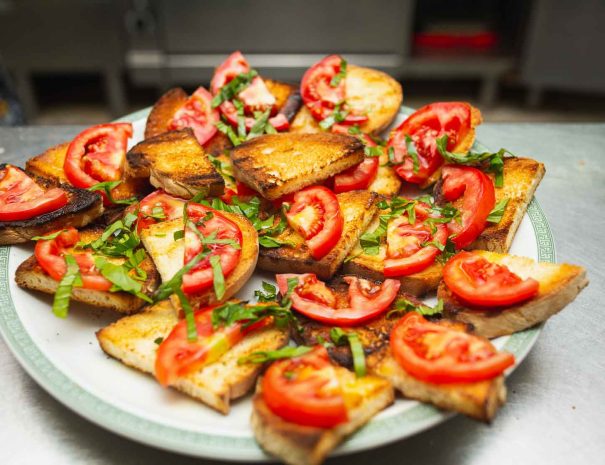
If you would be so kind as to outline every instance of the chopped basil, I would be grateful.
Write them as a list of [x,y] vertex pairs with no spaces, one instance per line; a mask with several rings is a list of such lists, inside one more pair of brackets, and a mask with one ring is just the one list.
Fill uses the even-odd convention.
[[499,223],[502,219],[509,200],[508,198],[504,198],[497,203],[494,208],[487,217],[487,221],[491,223]]
[[348,342],[351,350],[353,361],[354,370],[357,377],[362,377],[366,375],[366,370],[365,355],[363,346],[356,332],[344,332],[341,328],[335,327],[330,330],[330,336],[335,345],[343,345]]
[[154,340],[154,342],[155,344],[160,345],[164,340],[164,338],[163,337],[159,337]]
[[103,191],[106,195],[107,199],[113,204],[124,205],[129,205],[133,204],[137,202],[136,196],[131,197],[126,199],[114,199],[112,195],[112,190],[123,182],[119,180],[117,181],[111,181],[101,182],[94,185],[88,188],[89,191]]
[[254,295],[258,300],[260,302],[272,302],[276,300],[277,290],[275,286],[264,281],[263,280],[262,285],[263,290],[255,290]]
[[239,359],[238,364],[254,363],[259,364],[282,359],[299,357],[311,351],[313,347],[303,346],[292,347],[288,346],[281,349],[270,351],[262,351],[254,352],[248,356]]
[[232,165],[228,162],[223,161],[218,157],[213,156],[209,154],[208,157],[211,162],[222,177],[228,182],[235,184],[236,181],[233,175],[233,170]]
[[213,285],[215,294],[217,299],[220,300],[222,299],[225,293],[225,283],[224,276],[221,264],[219,255],[212,255],[209,260],[213,273]]
[[184,238],[184,231],[182,230],[178,230],[173,233],[173,237],[174,241],[176,241],[180,239]]
[[158,205],[153,207],[150,213],[142,213],[142,216],[146,218],[150,218],[158,220],[162,220],[166,219],[166,215],[164,211],[163,207]]
[[269,120],[271,109],[268,109],[264,112],[255,112],[255,123],[251,128],[246,138],[248,140],[257,137],[266,133],[270,133],[272,128],[273,130],[272,134],[276,132]]
[[384,152],[383,151],[383,147],[379,146],[373,146],[375,147],[367,146],[367,144],[364,148],[364,153],[366,157],[377,157],[381,156]]
[[65,260],[67,267],[66,272],[60,281],[54,296],[52,310],[55,316],[62,318],[66,318],[68,314],[70,299],[73,287],[82,286],[82,281],[79,266],[75,259],[72,255],[65,255]]
[[333,76],[330,82],[330,86],[333,87],[338,87],[338,86],[342,80],[346,78],[347,70],[347,61],[343,58],[341,58],[340,65],[340,69],[338,73]]
[[129,293],[149,303],[153,302],[151,298],[146,295],[142,292],[143,287],[141,282],[136,280],[129,275],[127,267],[126,267],[121,264],[115,264],[102,257],[95,257],[95,267],[98,269],[102,276],[112,283],[112,287],[110,288],[110,292],[117,292],[121,291]]
[[212,109],[220,106],[223,102],[231,100],[239,94],[243,90],[251,84],[252,80],[259,74],[254,70],[250,70],[249,72],[240,74],[233,78],[230,82],[223,86],[217,94],[213,98],[211,103]]
[[351,135],[359,135],[363,133],[358,125],[354,125],[350,127],[349,126],[348,133]]
[[441,251],[441,253],[436,259],[439,263],[444,264],[448,262],[451,257],[455,255],[457,251],[455,245],[451,239],[451,235],[447,240],[445,245]]
[[419,160],[417,151],[414,143],[412,139],[408,134],[405,137],[407,153],[412,160],[413,164],[413,172],[418,174],[419,168]]
[[233,145],[236,146],[240,145],[242,141],[234,131],[232,127],[228,124],[222,121],[216,121],[215,125],[219,131],[227,136],[230,140]]
[[174,292],[177,296],[184,312],[185,316],[187,332],[187,339],[192,342],[196,341],[198,336],[197,325],[196,325],[194,312],[192,307],[180,286],[173,288]]
[[392,309],[387,313],[386,318],[390,318],[395,315],[404,314],[413,311],[417,312],[424,316],[434,316],[442,313],[444,304],[442,299],[439,299],[437,305],[434,307],[430,307],[426,305],[422,304],[416,304],[404,298],[399,298],[394,304]]
[[319,122],[319,126],[324,130],[328,130],[336,123],[344,121],[349,112],[348,110],[342,110],[342,103],[338,103],[334,108],[333,112],[328,116]]
[[99,238],[92,242],[87,244],[83,244],[81,248],[91,248],[96,252],[104,255],[116,257],[127,257],[128,253],[138,247],[140,243],[140,239],[135,227],[133,227],[138,217],[131,213],[127,213],[124,218],[116,221],[107,227]]
[[35,241],[44,240],[51,240],[55,239],[63,232],[68,231],[65,229],[54,232],[54,233],[51,234],[43,236],[35,236],[31,238],[31,239]]
[[452,153],[447,150],[448,136],[444,135],[436,140],[437,149],[442,156],[447,162],[457,164],[468,166],[478,166],[484,169],[485,171],[494,173],[495,177],[494,183],[496,187],[503,187],[503,182],[504,158],[507,154],[513,157],[516,156],[506,149],[502,148],[496,153],[488,152],[479,153],[470,151],[466,153]]

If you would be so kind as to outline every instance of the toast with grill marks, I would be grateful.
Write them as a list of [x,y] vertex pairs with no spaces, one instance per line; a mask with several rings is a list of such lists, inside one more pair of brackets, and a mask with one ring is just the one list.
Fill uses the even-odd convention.
[[200,193],[206,196],[221,196],[224,191],[224,182],[222,177],[216,170],[202,147],[198,142],[190,128],[186,128],[182,130],[166,132],[152,138],[146,139],[135,146],[127,153],[127,172],[129,176],[139,178],[149,178],[152,185],[178,197],[188,199]]
[[[100,307],[112,309],[119,313],[128,314],[137,312],[144,304],[143,300],[131,294],[122,291],[114,292],[93,290],[79,287],[73,287],[71,296],[72,300]],[[50,277],[37,262],[35,256],[31,256],[17,268],[15,278],[16,282],[20,287],[54,295],[60,283]],[[147,256],[139,266],[147,275],[146,280],[142,283],[142,292],[150,297],[159,284],[160,277],[151,259]],[[97,239],[102,235],[104,228],[97,226],[93,226],[80,231],[80,240],[87,243]],[[124,262],[124,259],[111,259],[116,263]]]
[[[44,178],[57,183],[70,184],[66,176],[63,168],[69,143],[63,143],[47,149],[45,152],[30,159],[26,163],[26,171],[39,177]],[[112,190],[112,197],[117,200],[127,199],[133,197],[141,198],[151,191],[151,187],[149,183],[148,179],[137,179],[129,177],[125,177],[119,185]]]
[[[239,364],[238,360],[255,352],[277,350],[288,343],[288,332],[270,326],[249,334],[216,361],[178,379],[173,387],[178,390],[202,402],[225,415],[229,413],[231,400],[244,396],[253,386],[256,379],[263,366],[259,364]],[[126,365],[147,374],[154,374],[158,338],[167,338],[178,321],[177,313],[167,300],[145,309],[139,314],[123,318],[98,331],[97,338],[102,349],[105,353]]]
[[364,157],[363,145],[357,138],[346,135],[328,133],[320,134],[301,134],[283,133],[285,134],[264,135],[242,143],[231,151],[235,177],[251,187],[269,200],[275,200],[282,196],[322,182],[348,168],[360,163]]
[[560,311],[568,304],[573,301],[580,291],[588,285],[588,281],[585,268],[573,265],[536,262],[529,258],[483,251],[476,251],[482,256],[491,262],[507,266],[511,271],[524,279],[531,277],[539,282],[539,294],[528,300],[506,308],[492,308],[488,309],[472,308],[455,296],[443,281],[438,288],[438,297],[443,299],[445,316],[453,320],[466,323],[473,327],[473,332],[484,337],[493,338],[524,330],[543,322]]
[[504,376],[500,375],[493,379],[475,382],[459,383],[431,383],[420,380],[412,376],[401,367],[392,354],[391,349],[387,344],[384,349],[369,356],[366,361],[369,373],[382,377],[391,382],[395,389],[405,397],[434,405],[439,408],[458,412],[485,422],[491,422],[498,409],[506,400],[506,389],[504,381]]
[[[241,229],[243,241],[239,260],[237,265],[225,279],[225,293],[223,299],[217,300],[214,290],[211,288],[200,294],[187,296],[193,306],[202,306],[225,302],[241,289],[253,273],[257,262],[259,249],[257,232],[249,221],[241,215],[224,212],[220,213],[235,223]],[[184,265],[184,256],[185,250],[184,239],[174,240],[174,233],[183,230],[183,223],[182,218],[153,224],[141,232],[141,239],[147,251],[152,258],[164,282],[170,280]]]
[[[157,136],[170,130],[170,124],[174,115],[179,108],[184,105],[188,98],[187,93],[181,88],[173,88],[166,92],[154,105],[148,117],[145,130],[145,139]],[[301,99],[297,87],[289,84],[269,79],[263,79],[269,91],[275,96],[277,110],[283,113],[290,122],[301,106]],[[227,136],[221,132],[217,132],[209,141],[204,144],[204,148],[206,152],[212,155],[220,155],[234,146]]]
[[[385,317],[390,309],[386,309],[381,315],[358,326],[351,326],[346,329],[357,334],[363,346],[366,357],[388,345],[391,329],[398,320],[398,316]],[[297,313],[294,308],[302,331],[298,331],[293,328],[291,336],[298,344],[310,346],[316,345],[323,341],[331,341],[330,330],[334,327],[313,320]],[[347,368],[353,368],[353,360],[349,344],[327,347],[329,355],[334,362]],[[337,308],[346,308],[349,304],[348,290],[349,286],[340,276],[326,284],[336,295]],[[396,299],[403,298],[417,305],[423,304],[420,300],[400,290]]]
[[318,465],[347,437],[367,423],[374,416],[394,401],[394,394],[392,386],[386,380],[373,376],[358,378],[351,372],[341,367],[335,367],[336,375],[341,387],[349,420],[332,428],[323,428],[299,425],[285,420],[271,411],[261,395],[259,382],[253,401],[251,424],[256,439],[263,449],[291,465]]
[[345,258],[358,240],[361,234],[377,213],[378,194],[367,191],[351,191],[336,195],[344,218],[344,226],[340,240],[329,253],[319,260],[313,259],[303,237],[289,227],[276,237],[291,244],[290,246],[283,246],[276,248],[266,248],[262,247],[259,253],[258,266],[261,269],[278,273],[315,273],[318,278],[326,280],[331,278],[341,266]]
[[[358,114],[367,114],[368,121],[360,125],[361,132],[378,135],[389,127],[399,112],[403,98],[401,85],[394,79],[386,73],[373,69],[349,64],[347,68],[347,73],[345,81],[346,91],[346,101],[350,108]],[[307,107],[303,105],[291,124],[291,132],[310,133],[319,133],[324,132],[311,114]]]
[[[67,184],[58,184],[47,179],[26,173],[42,188],[46,190],[56,187],[63,189],[67,194],[68,201],[66,205],[56,210],[24,220],[12,221],[0,221],[0,245],[16,244],[26,242],[37,236],[42,236],[68,226],[73,226],[77,228],[83,227],[100,217],[103,213],[103,205],[102,198],[97,194],[84,189],[79,189]],[[4,168],[5,164],[0,164],[0,171]]]

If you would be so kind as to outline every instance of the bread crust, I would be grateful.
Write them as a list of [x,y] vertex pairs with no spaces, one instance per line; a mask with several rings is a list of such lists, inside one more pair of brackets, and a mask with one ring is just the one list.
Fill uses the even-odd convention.
[[178,87],[169,90],[159,98],[152,108],[147,119],[144,137],[146,139],[154,137],[166,132],[169,130],[169,125],[176,111],[186,103],[188,95],[182,88]]

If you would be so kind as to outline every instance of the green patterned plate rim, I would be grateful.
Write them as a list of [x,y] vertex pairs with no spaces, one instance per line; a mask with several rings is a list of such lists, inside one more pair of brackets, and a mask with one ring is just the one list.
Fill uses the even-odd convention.
[[[266,461],[271,459],[263,453],[252,437],[236,437],[210,434],[178,428],[147,419],[126,411],[111,404],[88,391],[68,377],[49,360],[33,341],[20,320],[9,289],[9,264],[10,246],[2,246],[0,250],[0,332],[14,355],[31,377],[54,397],[68,407],[89,420],[111,431],[142,443],[177,452],[201,457],[242,461]],[[393,442],[424,430],[450,417],[451,413],[442,412],[428,405],[419,404],[400,413],[375,419],[359,431],[337,450],[337,454],[361,450]],[[536,237],[539,261],[556,262],[555,244],[549,224],[535,197],[531,202],[527,211]],[[512,335],[503,348],[515,354],[519,360],[523,359],[539,335],[540,326]],[[149,111],[148,107],[124,117],[117,121],[135,121],[146,117]],[[402,114],[411,113],[411,109],[402,106]],[[479,150],[484,148],[478,144]]]

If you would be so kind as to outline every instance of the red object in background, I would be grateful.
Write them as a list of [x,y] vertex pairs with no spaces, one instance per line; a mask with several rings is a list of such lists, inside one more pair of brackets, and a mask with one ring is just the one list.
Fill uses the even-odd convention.
[[418,47],[437,49],[443,49],[464,48],[480,50],[486,50],[495,48],[499,42],[498,33],[487,31],[486,32],[464,33],[458,33],[450,32],[446,33],[428,32],[419,32],[414,35],[414,45]]

